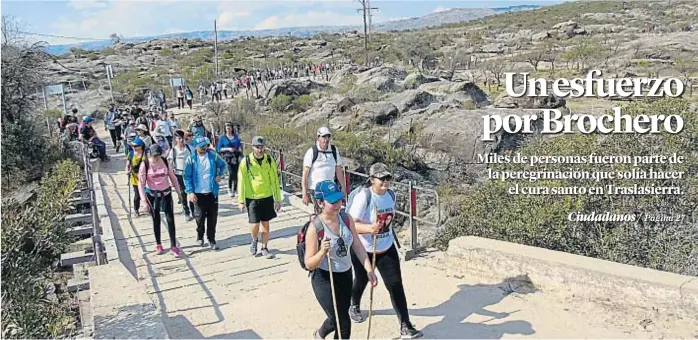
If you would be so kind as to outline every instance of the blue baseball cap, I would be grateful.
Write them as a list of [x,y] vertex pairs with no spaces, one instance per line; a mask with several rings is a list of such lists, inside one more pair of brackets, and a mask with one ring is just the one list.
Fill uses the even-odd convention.
[[193,142],[194,146],[198,148],[204,148],[208,146],[209,145],[209,141],[208,138],[201,136],[199,136],[195,138]]
[[134,146],[144,147],[145,145],[144,141],[141,138],[137,137],[131,141],[131,145]]
[[315,198],[326,201],[333,204],[339,201],[345,197],[338,185],[334,181],[326,180],[328,181],[323,181],[317,184],[315,190]]
[[89,116],[85,116],[84,118],[83,116],[83,122],[87,122],[85,123],[91,122],[95,120],[93,117]]

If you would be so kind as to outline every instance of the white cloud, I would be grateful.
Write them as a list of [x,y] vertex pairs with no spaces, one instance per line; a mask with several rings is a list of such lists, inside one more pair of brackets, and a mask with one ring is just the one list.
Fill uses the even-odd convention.
[[[324,11],[320,12],[309,12],[301,14],[290,14],[278,16],[270,16],[260,22],[251,29],[255,30],[272,29],[278,28],[293,27],[320,26],[332,26],[359,25],[363,25],[363,18],[359,15],[346,15],[331,11]],[[382,17],[376,14],[372,21],[374,24],[382,21],[395,20],[392,18]]]
[[225,11],[218,15],[217,24],[220,29],[230,29],[235,26],[239,19],[251,16],[251,12],[247,11]]
[[447,8],[440,6],[436,7],[432,12],[433,13],[435,13],[447,11],[451,9],[452,8]]
[[109,5],[109,0],[71,0],[66,4],[70,7],[77,10],[85,10],[105,8]]

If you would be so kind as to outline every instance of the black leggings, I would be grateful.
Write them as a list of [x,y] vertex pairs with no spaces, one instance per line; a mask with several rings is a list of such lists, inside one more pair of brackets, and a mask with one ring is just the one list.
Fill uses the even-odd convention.
[[[322,324],[318,331],[318,335],[323,338],[333,332],[335,333],[334,339],[339,339],[338,335],[336,331],[336,319],[334,309],[330,277],[329,272],[322,269],[316,269],[312,274],[312,287],[316,298],[325,312],[327,318]],[[352,269],[345,272],[334,272],[333,277],[335,288],[337,308],[339,315],[339,319],[342,339],[350,339],[351,331],[351,322],[349,316],[349,309],[351,297],[352,283]]]
[[164,210],[167,223],[170,240],[170,246],[175,248],[176,244],[175,225],[173,210],[173,201],[171,193],[156,199],[152,194],[146,194],[148,201],[153,222],[153,227],[157,244],[161,244],[161,218],[160,214],[161,208]]
[[[229,178],[228,179],[228,188],[232,191],[238,190],[237,189],[237,176],[239,165],[239,161],[234,164],[228,163]],[[238,157],[236,154],[234,157]]]
[[132,185],[132,191],[134,195],[134,202],[133,200],[135,210],[138,212],[140,207],[140,202],[141,198],[140,197],[138,185]]
[[[400,323],[409,322],[409,316],[406,298],[402,281],[399,255],[394,244],[389,250],[384,253],[376,255],[376,268],[380,273],[386,287],[389,293],[393,307],[396,312]],[[351,253],[355,276],[356,275],[352,291],[352,303],[358,306],[360,305],[361,299],[368,282],[368,278],[362,262],[358,258],[353,251]],[[369,252],[368,257],[372,259],[373,254]]]

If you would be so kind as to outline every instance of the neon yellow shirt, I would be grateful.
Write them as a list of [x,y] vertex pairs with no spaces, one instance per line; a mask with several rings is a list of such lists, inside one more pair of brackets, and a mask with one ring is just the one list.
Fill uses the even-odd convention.
[[[281,202],[281,194],[280,183],[277,169],[277,164],[273,158],[266,154],[260,163],[254,156],[252,152],[242,159],[238,173],[238,199],[239,203],[245,203],[247,199],[261,199],[273,196],[275,202]],[[249,169],[247,164],[249,158]]]

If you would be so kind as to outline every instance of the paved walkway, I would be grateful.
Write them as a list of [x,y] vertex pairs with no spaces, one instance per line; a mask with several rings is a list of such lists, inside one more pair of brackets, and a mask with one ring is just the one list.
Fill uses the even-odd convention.
[[[306,213],[289,205],[283,206],[279,218],[271,222],[272,234],[270,248],[277,256],[271,260],[248,255],[250,237],[245,214],[241,214],[225,190],[221,194],[217,237],[221,250],[213,251],[195,245],[195,221],[188,222],[179,214],[181,207],[175,209],[178,240],[187,256],[180,260],[168,252],[156,256],[151,219],[147,217],[128,219],[128,190],[124,158],[110,150],[111,162],[100,164],[99,173],[100,181],[107,191],[105,195],[121,261],[130,273],[141,282],[161,314],[166,328],[172,338],[309,338],[325,317],[313,294],[307,272],[300,268],[295,250],[295,234],[307,217]],[[427,338],[575,337],[612,338],[647,337],[651,335],[638,329],[637,322],[615,326],[608,311],[564,304],[541,292],[522,294],[508,292],[504,284],[480,284],[477,277],[457,277],[445,275],[439,264],[440,252],[403,263],[404,282],[413,323],[424,332]],[[385,339],[400,336],[397,321],[384,286],[379,285],[375,293],[374,312],[371,337]],[[368,325],[364,323],[353,325],[352,338],[365,338]],[[162,237],[164,246],[169,244],[167,230],[163,226]],[[368,310],[368,289],[362,308]],[[107,136],[105,131],[99,131],[103,138]]]

